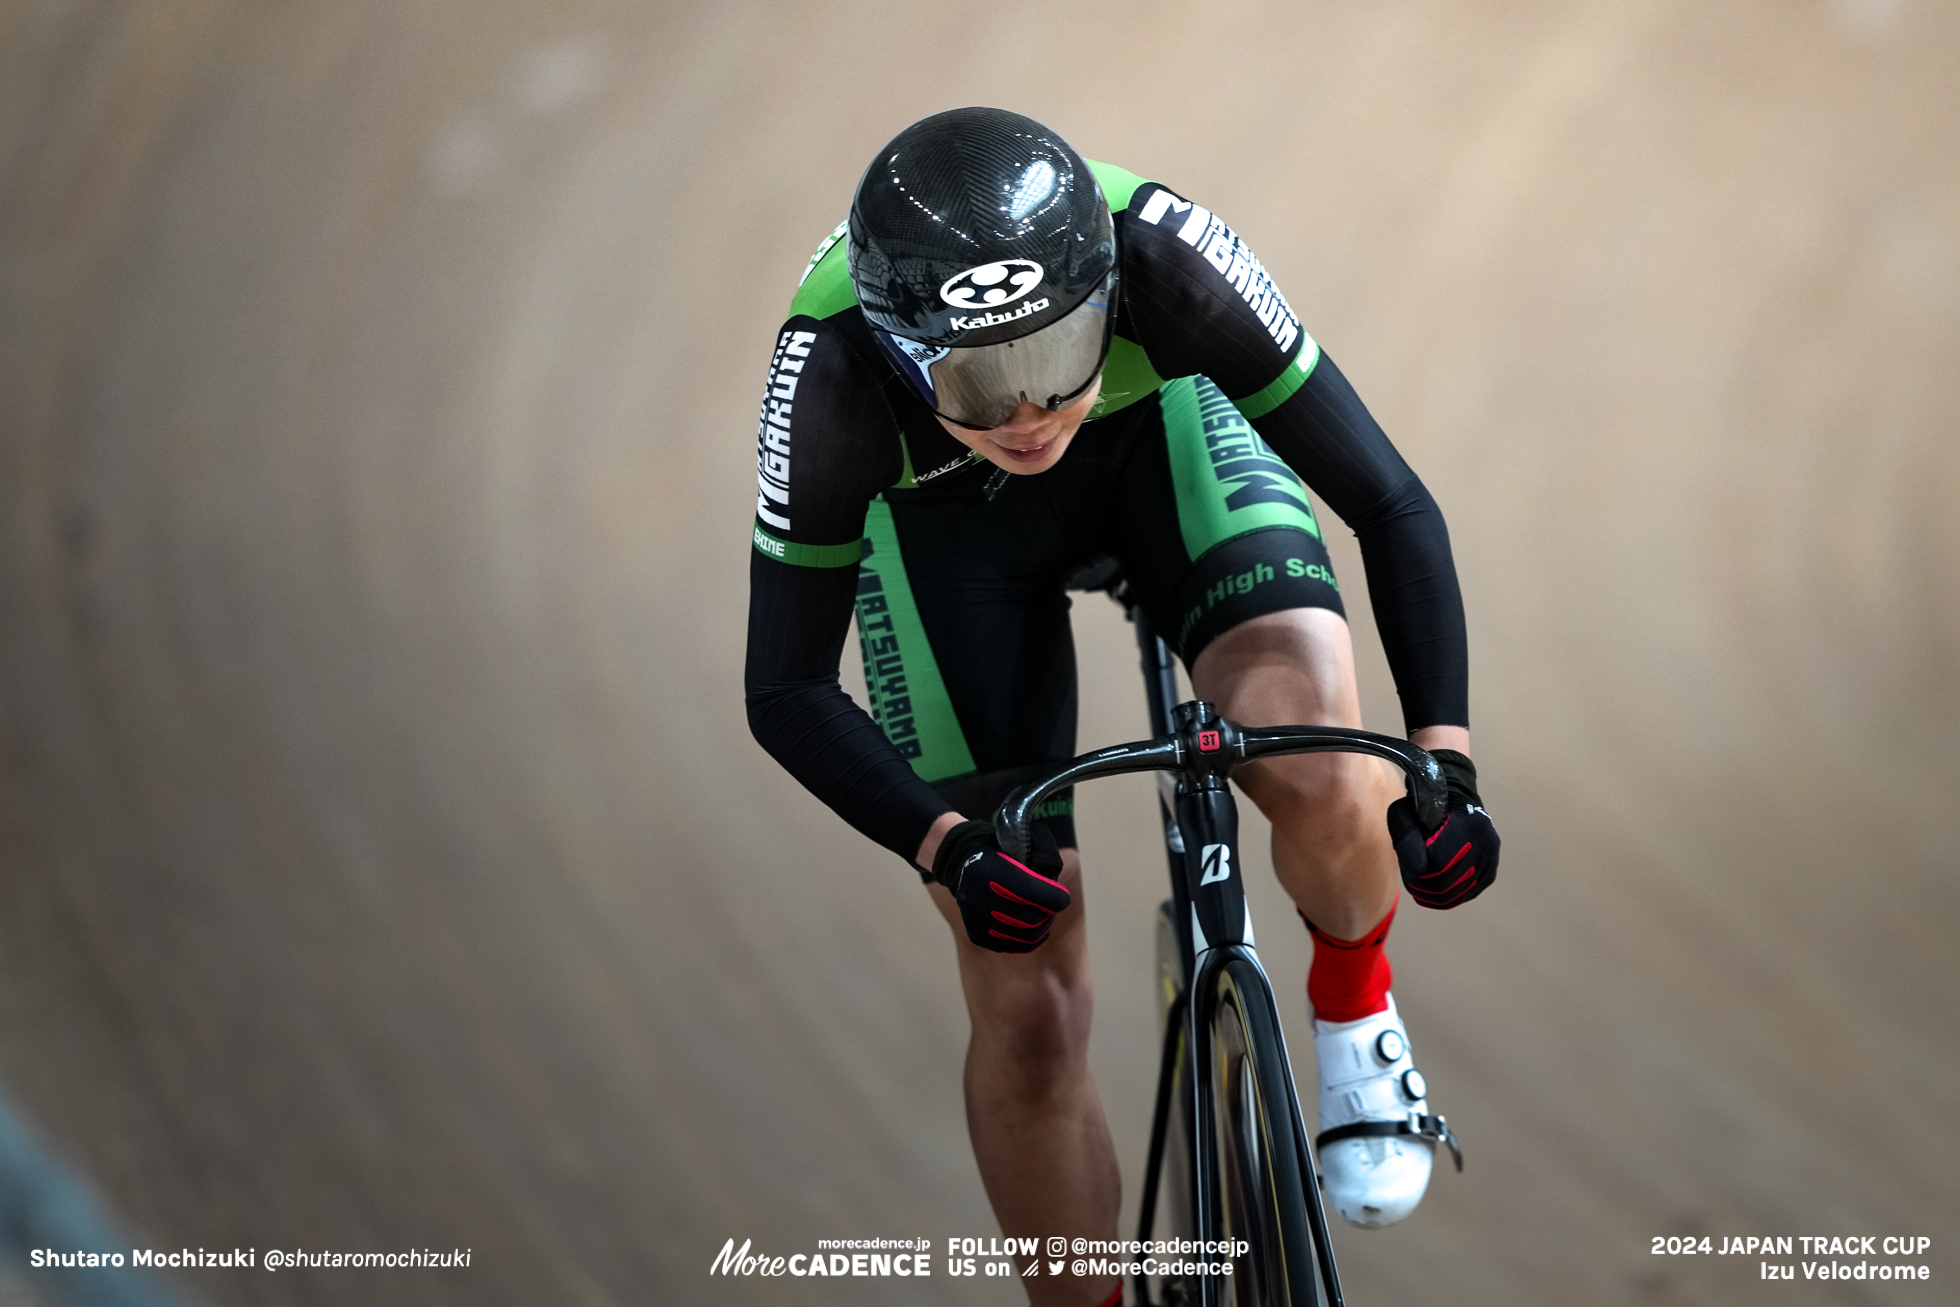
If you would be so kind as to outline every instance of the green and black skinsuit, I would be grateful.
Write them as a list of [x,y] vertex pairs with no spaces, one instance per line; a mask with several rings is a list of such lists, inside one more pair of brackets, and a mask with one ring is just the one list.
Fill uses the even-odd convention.
[[[1376,617],[1409,727],[1467,724],[1467,657],[1461,600],[1441,511],[1243,243],[1207,209],[1122,170],[1091,163],[1113,214],[1120,267],[1112,343],[1097,405],[1056,467],[1037,475],[1001,474],[951,437],[873,339],[850,285],[840,227],[814,255],[775,348],[760,426],[746,678],[748,716],[756,738],[805,786],[869,838],[909,860],[936,819],[950,809],[983,818],[1019,779],[1075,753],[1076,684],[1065,580],[1094,559],[1114,555],[1154,625],[1189,666],[1212,639],[1239,622],[1289,607],[1343,609],[1303,480],[1358,534]],[[865,714],[838,685],[838,659],[855,608],[874,716]],[[1045,815],[1065,847],[1074,837],[1065,800]]]

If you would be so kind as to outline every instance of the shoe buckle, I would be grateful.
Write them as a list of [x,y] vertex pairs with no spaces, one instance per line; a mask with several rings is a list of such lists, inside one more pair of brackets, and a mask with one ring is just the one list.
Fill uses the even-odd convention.
[[1405,1136],[1415,1136],[1446,1145],[1451,1152],[1456,1170],[1460,1173],[1463,1169],[1462,1154],[1456,1138],[1444,1116],[1411,1112],[1406,1119],[1386,1120],[1363,1120],[1331,1128],[1320,1133],[1315,1140],[1316,1150],[1331,1143],[1350,1138]]
[[1458,1142],[1444,1116],[1411,1113],[1411,1133],[1447,1145],[1452,1155],[1456,1170],[1460,1173],[1463,1169],[1462,1156]]

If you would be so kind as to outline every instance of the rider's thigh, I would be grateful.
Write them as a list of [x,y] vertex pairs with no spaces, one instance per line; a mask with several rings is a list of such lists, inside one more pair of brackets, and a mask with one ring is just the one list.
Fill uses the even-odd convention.
[[[1342,615],[1325,608],[1291,608],[1249,619],[1220,634],[1200,654],[1191,670],[1194,693],[1240,724],[1255,726],[1302,724],[1359,728],[1361,717],[1350,631]],[[1235,773],[1240,785],[1269,818],[1278,822],[1295,813],[1313,818],[1315,828],[1338,840],[1380,823],[1380,814],[1400,791],[1387,763],[1349,753],[1291,755],[1248,765]]]
[[1361,723],[1351,638],[1343,616],[1325,608],[1301,607],[1280,610],[1244,621],[1220,634],[1202,651],[1191,670],[1194,692],[1217,705],[1236,721],[1252,725],[1309,724],[1354,727]]
[[1069,907],[1056,916],[1047,941],[1029,954],[999,954],[970,943],[951,893],[936,883],[928,888],[955,939],[963,988],[977,1043],[1008,1046],[1013,1056],[1031,1066],[1051,1066],[1085,1057],[1091,1009],[1086,926],[1079,855],[1075,849],[1063,849],[1062,881],[1073,897]]

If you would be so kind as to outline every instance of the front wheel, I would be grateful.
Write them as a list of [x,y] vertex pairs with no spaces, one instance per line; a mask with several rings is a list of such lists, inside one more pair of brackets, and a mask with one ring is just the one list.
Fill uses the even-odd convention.
[[1247,1250],[1236,1258],[1221,1300],[1242,1307],[1308,1307],[1329,1302],[1315,1273],[1318,1263],[1307,1212],[1309,1193],[1303,1180],[1290,1080],[1269,986],[1254,962],[1238,956],[1216,971],[1209,1005],[1209,1072],[1218,1180],[1216,1228],[1224,1239],[1243,1241]]
[[[1179,1033],[1173,1059],[1174,1073],[1155,1211],[1154,1238],[1187,1240],[1196,1238],[1198,1228],[1194,1206],[1194,1178],[1189,1124],[1193,1097],[1184,1037]],[[1160,905],[1156,935],[1157,991],[1160,1037],[1166,1023],[1176,1020],[1182,1028],[1185,1020],[1181,1000],[1186,983],[1171,900]],[[1200,1307],[1201,1293],[1197,1276],[1166,1276],[1155,1280],[1155,1293],[1142,1299],[1159,1307]]]

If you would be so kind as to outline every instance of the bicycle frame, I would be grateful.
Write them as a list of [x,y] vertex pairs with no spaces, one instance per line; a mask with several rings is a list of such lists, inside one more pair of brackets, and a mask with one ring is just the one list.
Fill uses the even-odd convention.
[[[1007,796],[994,820],[1004,850],[1025,857],[1031,813],[1048,796],[1085,780],[1146,770],[1159,772],[1159,802],[1170,868],[1183,985],[1166,1021],[1138,1239],[1150,1238],[1176,1077],[1180,1064],[1189,1071],[1193,1107],[1188,1136],[1193,1146],[1194,1210],[1201,1242],[1221,1237],[1222,1213],[1215,1105],[1209,1076],[1197,1072],[1210,1064],[1215,977],[1234,958],[1245,958],[1265,984],[1239,871],[1237,807],[1227,781],[1235,767],[1264,756],[1321,751],[1355,751],[1391,760],[1405,771],[1423,828],[1434,830],[1446,813],[1447,789],[1434,758],[1406,741],[1368,732],[1329,727],[1238,728],[1201,701],[1178,703],[1171,653],[1132,604],[1154,738],[1088,753]],[[1331,1307],[1342,1303],[1309,1135],[1290,1073],[1285,1076],[1287,1103],[1272,1106],[1291,1114],[1321,1295]],[[1207,1307],[1223,1302],[1224,1287],[1209,1275],[1201,1281],[1201,1302]],[[1136,1275],[1138,1303],[1149,1303],[1147,1283]]]

